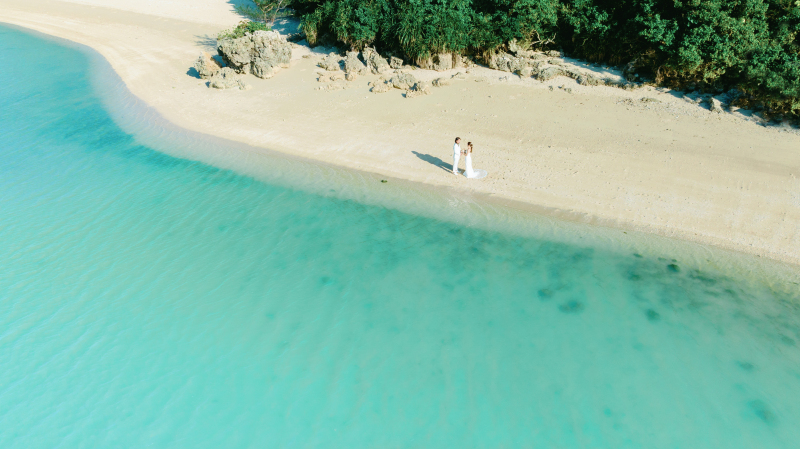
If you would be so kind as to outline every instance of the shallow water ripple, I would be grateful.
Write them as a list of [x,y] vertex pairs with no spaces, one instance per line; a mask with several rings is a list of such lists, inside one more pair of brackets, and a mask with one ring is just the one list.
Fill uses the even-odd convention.
[[[0,63],[17,73],[0,72],[0,102],[14,107],[0,108],[0,431],[0,447],[323,447],[327,448],[436,447],[788,448],[800,441],[800,295],[794,290],[673,259],[495,232],[261,182],[229,171],[155,152],[118,128],[91,87],[89,58],[78,50],[0,27]],[[477,209],[483,220],[507,220],[500,210],[489,206]],[[57,72],[39,70],[42,60],[60,67]]]

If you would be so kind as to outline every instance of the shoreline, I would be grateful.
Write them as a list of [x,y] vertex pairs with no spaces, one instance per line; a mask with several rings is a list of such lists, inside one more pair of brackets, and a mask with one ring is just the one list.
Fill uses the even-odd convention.
[[[668,156],[654,154],[657,150],[650,149],[650,154],[638,154],[639,147],[634,146],[616,154],[604,139],[596,139],[606,128],[614,134],[611,141],[642,137],[643,133],[615,129],[604,116],[609,110],[620,115],[620,109],[629,109],[626,104],[620,105],[618,99],[579,91],[575,94],[553,93],[542,89],[530,89],[520,86],[476,80],[463,81],[450,87],[436,90],[428,97],[409,100],[399,97],[399,91],[383,94],[371,94],[363,87],[371,77],[366,79],[356,87],[339,92],[320,92],[315,89],[313,60],[298,59],[291,68],[283,70],[272,80],[259,80],[253,77],[246,79],[252,84],[257,84],[252,90],[244,92],[216,92],[196,84],[200,81],[175,71],[182,65],[185,73],[204,44],[201,38],[189,43],[187,37],[225,28],[217,24],[177,22],[172,19],[141,15],[129,12],[120,15],[116,10],[56,1],[27,2],[50,5],[51,16],[36,11],[45,9],[14,0],[8,4],[0,6],[0,21],[86,45],[102,55],[134,96],[176,127],[241,143],[254,148],[271,148],[265,152],[273,151],[302,159],[397,179],[419,184],[430,189],[444,188],[463,195],[516,209],[520,208],[537,214],[589,225],[647,233],[767,258],[800,266],[800,231],[797,224],[800,220],[800,185],[795,170],[800,171],[800,151],[791,151],[800,141],[796,136],[767,129],[758,129],[760,135],[751,137],[754,142],[771,135],[780,146],[788,148],[779,157],[765,160],[752,157],[746,152],[737,159],[720,153],[721,148],[710,145],[711,150],[699,155],[686,150],[679,152],[665,151]],[[431,130],[426,131],[418,124],[420,117],[414,113],[430,114],[431,109],[448,108],[448,102],[466,104],[462,97],[467,96],[470,104],[479,103],[475,110],[490,112],[498,119],[503,113],[495,102],[476,97],[480,95],[497,96],[503,99],[502,103],[511,103],[510,97],[528,96],[540,101],[542,96],[556,96],[556,112],[578,101],[589,104],[602,111],[590,126],[599,125],[601,132],[587,134],[581,130],[570,137],[570,130],[558,132],[542,127],[537,130],[541,143],[538,147],[553,158],[562,158],[550,164],[568,170],[558,178],[566,182],[559,186],[568,191],[560,195],[543,187],[544,182],[555,184],[559,180],[553,179],[555,170],[550,170],[551,179],[534,179],[525,184],[526,177],[535,177],[541,167],[540,157],[527,158],[517,153],[523,165],[530,162],[534,176],[507,164],[491,166],[492,159],[486,156],[503,157],[502,150],[510,146],[507,142],[517,140],[530,141],[531,133],[519,132],[510,136],[494,136],[506,141],[503,148],[487,150],[484,156],[477,154],[476,167],[489,169],[492,183],[477,184],[445,173],[440,167],[421,158],[420,154],[444,161],[449,151],[448,142],[432,143],[430,139]],[[604,173],[619,162],[625,162],[618,171],[627,184],[617,188],[630,190],[649,178],[661,181],[670,177],[653,168],[662,164],[679,172],[692,168],[696,171],[680,181],[693,181],[693,185],[683,187],[683,198],[674,191],[663,191],[652,185],[639,188],[638,196],[673,196],[656,204],[648,204],[642,213],[624,213],[618,209],[626,202],[598,201],[603,198],[587,198],[595,201],[594,207],[584,198],[577,198],[581,192],[565,181],[580,185],[586,184],[583,190],[611,189],[609,180],[614,180],[613,173]],[[740,185],[741,194],[729,194],[727,200],[737,207],[727,209],[716,204],[712,194],[715,188],[729,187],[730,179],[721,184],[712,182],[714,176],[702,183],[704,173],[698,166],[715,162],[730,166],[736,174],[752,175],[735,180],[733,186]],[[207,121],[192,122],[203,115],[202,111],[212,110],[221,116],[230,118],[231,111],[244,110],[243,114],[252,114],[252,107],[262,107],[264,115],[280,121],[281,133],[268,125],[268,132],[254,127],[252,117],[239,124],[224,121],[215,128]],[[399,134],[405,135],[411,147],[428,148],[425,152],[419,151],[409,158],[408,154],[401,160],[395,161],[385,147],[382,151],[375,151],[376,139],[387,134],[387,146],[391,150],[398,148],[391,138]],[[296,114],[309,112],[309,107],[291,109],[282,98],[283,93],[287,98],[296,97],[326,106],[336,105],[343,114],[335,116],[335,120],[323,113],[297,118]],[[113,40],[99,41],[112,27],[114,32],[139,40],[149,36],[150,41],[128,48],[139,51],[134,59],[123,52],[126,47]],[[639,108],[634,111],[645,116],[641,123],[630,123],[637,126],[647,125],[664,127],[664,122],[653,117],[664,119],[664,114]],[[517,121],[504,124],[505,128],[536,124],[519,112],[519,107],[501,118]],[[553,118],[556,123],[574,120],[580,111],[571,110]],[[187,111],[188,106],[178,107],[174,100],[189,93],[198,98],[185,101],[195,112]],[[483,126],[463,115],[452,120],[458,125]],[[162,55],[172,55],[158,65],[153,61],[160,61],[157,54],[146,55],[148,49],[154,51],[173,50]],[[666,146],[670,145],[657,133],[644,133],[651,141]],[[673,206],[681,200],[691,203],[688,208],[659,210],[658,206]],[[645,174],[629,181],[624,179],[627,173],[639,169]],[[65,18],[73,20],[87,20],[92,26],[78,27],[75,23],[63,22]],[[161,27],[165,24],[168,30],[177,24],[186,28],[171,35]],[[301,130],[299,124],[317,119],[316,127]],[[781,197],[773,186],[776,181],[781,182],[786,189]],[[143,58],[148,55],[151,62],[143,67],[135,65]],[[721,126],[728,123],[721,119],[710,123],[710,127]],[[707,198],[692,197],[694,191],[699,189]],[[477,135],[491,137],[493,132],[481,130]],[[725,232],[726,225],[741,228],[731,232]],[[388,116],[376,116],[375,111],[383,112],[390,109]],[[647,95],[669,95],[660,92],[648,91]],[[115,16],[119,16],[116,25],[107,21]],[[581,171],[593,174],[582,178],[578,176]],[[265,99],[274,100],[274,104],[260,104]],[[368,102],[384,104],[374,109]],[[163,47],[153,49],[153,42],[157,42]],[[348,104],[363,100],[355,108]],[[90,11],[94,11],[94,19],[87,18]],[[358,121],[372,116],[377,120]],[[437,152],[429,155],[435,143]],[[669,162],[673,157],[679,158],[679,162]],[[555,207],[563,201],[567,207]],[[750,172],[742,168],[743,164],[750,167]],[[561,78],[556,84],[567,84]],[[618,119],[631,119],[623,114]],[[772,206],[771,210],[760,210],[767,206]],[[492,141],[472,138],[478,142]],[[704,204],[708,209],[697,209]],[[490,116],[482,113],[480,119]],[[597,163],[592,172],[591,163]],[[797,196],[791,196],[793,187]],[[357,110],[359,105],[367,111]],[[186,57],[176,57],[175,52]],[[78,28],[86,30],[82,35]],[[170,86],[175,92],[167,92]],[[532,103],[541,106],[542,101]],[[159,68],[164,69],[159,77]],[[250,130],[242,135],[241,130]],[[622,96],[625,92],[614,92]],[[416,130],[419,134],[410,136]],[[548,142],[558,145],[544,145]],[[451,133],[460,131],[447,130]]]

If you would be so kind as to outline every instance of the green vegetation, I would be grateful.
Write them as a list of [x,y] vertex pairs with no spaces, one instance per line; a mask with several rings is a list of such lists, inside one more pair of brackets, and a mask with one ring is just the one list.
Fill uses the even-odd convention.
[[515,40],[525,46],[540,49],[563,49],[568,55],[592,61],[627,66],[654,83],[674,87],[700,88],[712,91],[736,87],[745,93],[739,101],[800,117],[800,0],[294,0],[291,5],[302,19],[304,31],[310,43],[337,42],[357,50],[371,44],[414,61],[441,52],[458,52],[482,59],[487,53],[505,49],[509,41]]
[[272,25],[276,19],[291,2],[291,0],[251,0],[252,5],[236,5],[235,8],[236,12],[255,21],[260,21]]
[[224,30],[217,35],[217,39],[234,38],[240,38],[247,34],[251,34],[256,31],[270,31],[271,29],[269,26],[262,22],[246,21],[241,21],[237,26],[229,30]]

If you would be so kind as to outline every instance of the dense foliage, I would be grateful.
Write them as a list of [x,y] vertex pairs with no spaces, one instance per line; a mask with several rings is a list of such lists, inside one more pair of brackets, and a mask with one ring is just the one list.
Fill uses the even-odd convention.
[[441,52],[459,52],[479,57],[502,48],[512,39],[535,48],[560,49],[575,57],[615,64],[630,64],[657,83],[676,86],[692,85],[712,89],[726,89],[736,86],[773,109],[800,114],[800,0],[294,0],[291,5],[303,19],[303,27],[309,42],[338,42],[357,50],[368,44],[416,60]]

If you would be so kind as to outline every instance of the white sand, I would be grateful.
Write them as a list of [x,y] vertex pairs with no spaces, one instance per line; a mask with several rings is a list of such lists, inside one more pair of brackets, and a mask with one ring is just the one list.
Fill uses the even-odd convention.
[[[762,126],[737,114],[714,114],[670,92],[646,89],[631,92],[605,87],[583,87],[564,77],[545,84],[486,69],[473,70],[468,79],[434,91],[430,96],[405,100],[399,90],[383,94],[369,94],[367,83],[377,77],[363,77],[338,92],[317,91],[315,60],[298,58],[306,49],[298,49],[294,65],[268,81],[249,76],[250,91],[215,91],[186,73],[202,49],[209,50],[216,32],[239,22],[230,1],[220,0],[4,0],[0,5],[0,20],[89,45],[106,57],[134,94],[157,109],[167,119],[184,128],[339,165],[439,186],[450,186],[549,208],[552,214],[707,243],[800,264],[800,138],[795,131]],[[475,167],[489,170],[489,178],[474,182],[448,173],[438,165],[450,164],[452,140],[457,135],[476,143]],[[417,71],[420,78],[439,75]],[[659,100],[643,103],[643,97]],[[571,94],[558,86],[572,88]]]

